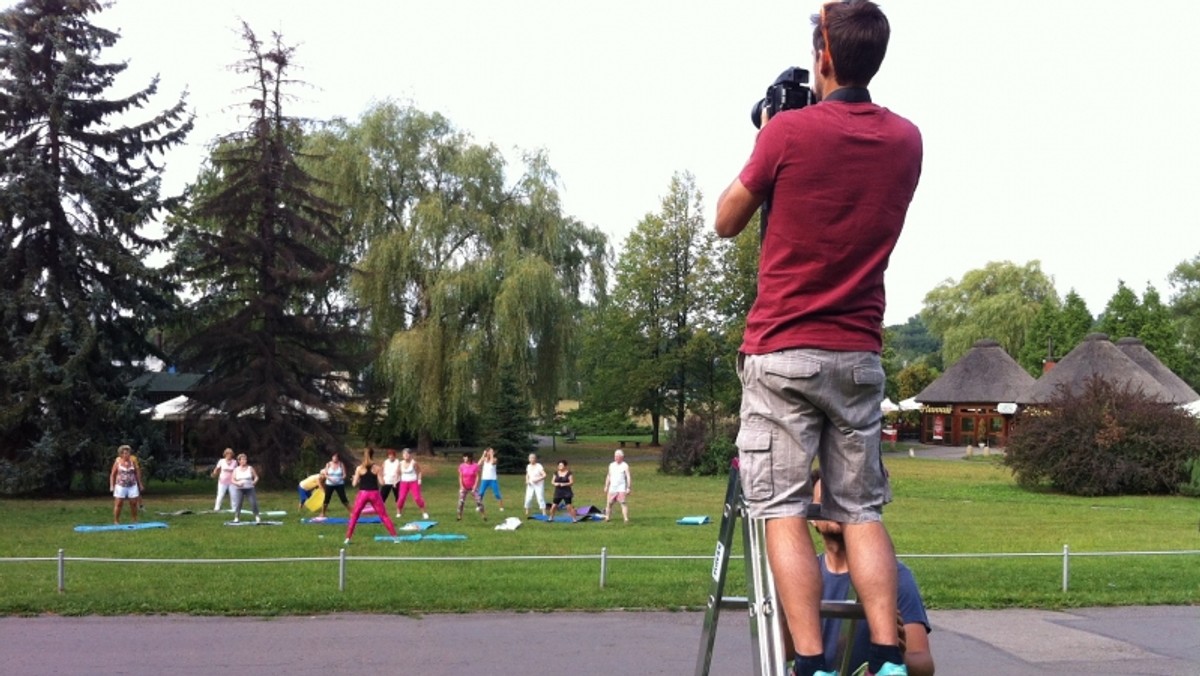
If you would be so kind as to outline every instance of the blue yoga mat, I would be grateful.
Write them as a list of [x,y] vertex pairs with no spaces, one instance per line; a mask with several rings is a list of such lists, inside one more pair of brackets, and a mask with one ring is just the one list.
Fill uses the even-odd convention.
[[[301,519],[302,523],[314,525],[347,525],[349,522],[349,517],[327,517],[325,518],[317,517],[306,519]],[[380,517],[376,516],[364,516],[359,518],[358,524],[377,524],[381,523]]]
[[398,536],[382,535],[375,536],[375,541],[392,542],[405,542],[430,541],[449,541],[466,540],[468,536],[460,534],[425,534],[417,533],[415,534]]
[[676,523],[679,525],[702,525],[710,523],[710,518],[707,516],[689,516],[678,519]]
[[[572,523],[573,521],[569,515],[561,515],[561,514],[554,517],[553,521],[557,523]],[[530,519],[545,522],[551,521],[549,517],[541,514],[536,514],[529,517]],[[593,517],[581,515],[579,520],[584,521],[591,520]]]
[[141,530],[159,528],[168,528],[167,524],[163,522],[139,522],[141,523],[117,524],[95,525],[81,525],[74,527],[75,532],[91,532],[114,531]]

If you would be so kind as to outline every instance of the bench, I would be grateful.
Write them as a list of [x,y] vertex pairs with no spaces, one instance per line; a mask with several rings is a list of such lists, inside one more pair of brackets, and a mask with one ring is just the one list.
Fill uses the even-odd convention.
[[632,443],[635,448],[640,448],[640,441],[631,441],[619,440],[619,447],[624,448],[627,443]]

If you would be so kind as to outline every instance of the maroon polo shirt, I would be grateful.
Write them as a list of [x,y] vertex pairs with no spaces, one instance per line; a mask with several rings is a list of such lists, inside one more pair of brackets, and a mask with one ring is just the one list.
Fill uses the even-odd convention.
[[738,178],[751,193],[770,198],[770,211],[761,251],[757,297],[749,314],[741,352],[761,355],[791,348],[881,352],[885,302],[884,275],[920,176],[923,146],[919,130],[911,122],[871,102],[864,89],[846,91],[850,100],[830,100],[776,115],[761,130],[751,157]]

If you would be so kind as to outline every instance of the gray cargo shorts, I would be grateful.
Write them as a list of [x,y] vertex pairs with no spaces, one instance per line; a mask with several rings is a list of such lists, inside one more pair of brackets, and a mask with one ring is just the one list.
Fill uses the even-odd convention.
[[820,461],[823,486],[822,515],[845,524],[880,521],[883,505],[891,501],[891,491],[880,455],[881,411],[885,377],[879,355],[872,352],[842,352],[814,349],[793,349],[762,355],[739,354],[738,369],[743,388],[740,430],[737,439],[742,487],[751,518],[803,517],[812,498],[810,475],[814,460]]

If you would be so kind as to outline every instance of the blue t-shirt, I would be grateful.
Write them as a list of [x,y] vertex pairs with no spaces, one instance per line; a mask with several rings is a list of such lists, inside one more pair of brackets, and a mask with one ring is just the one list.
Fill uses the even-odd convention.
[[[932,632],[923,602],[910,568],[897,561],[897,583],[899,612],[905,624],[919,623],[924,625],[927,632]],[[823,580],[823,600],[846,601],[850,596],[851,584],[849,573],[833,573],[829,571],[822,553],[818,558]],[[833,670],[841,665],[835,661],[837,654],[837,646],[840,636],[842,619],[822,619],[822,635],[827,666]],[[851,670],[868,660],[869,630],[866,621],[860,621],[856,629],[852,647]]]

